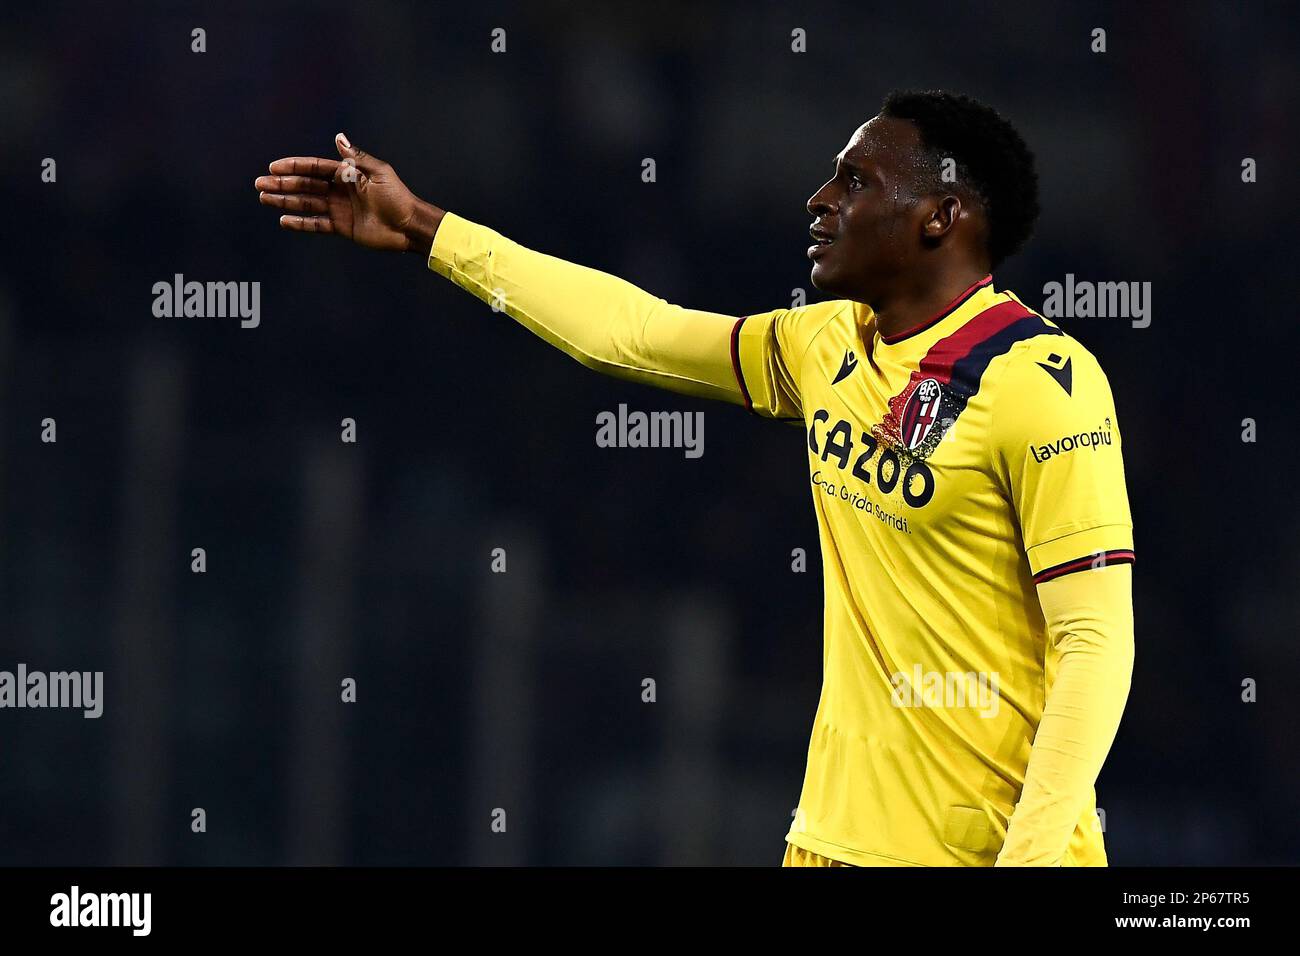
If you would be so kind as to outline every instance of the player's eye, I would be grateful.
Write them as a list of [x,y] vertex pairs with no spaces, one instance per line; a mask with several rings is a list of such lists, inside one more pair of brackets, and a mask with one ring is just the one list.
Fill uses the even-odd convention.
[[850,191],[864,188],[865,184],[858,176],[858,175],[850,172],[848,179]]

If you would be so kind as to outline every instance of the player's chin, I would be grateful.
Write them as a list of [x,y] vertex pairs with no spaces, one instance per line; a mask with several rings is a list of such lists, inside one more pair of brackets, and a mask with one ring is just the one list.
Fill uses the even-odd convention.
[[810,273],[810,280],[813,287],[822,292],[829,294],[836,294],[836,271],[828,266],[825,261],[813,263]]

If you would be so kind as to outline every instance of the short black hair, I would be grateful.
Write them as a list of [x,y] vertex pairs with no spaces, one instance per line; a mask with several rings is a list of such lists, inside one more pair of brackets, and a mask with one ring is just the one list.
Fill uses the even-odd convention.
[[992,108],[968,96],[940,91],[895,90],[889,93],[882,104],[881,115],[910,121],[917,127],[924,150],[935,165],[934,189],[952,189],[938,177],[942,159],[951,158],[956,164],[958,183],[973,192],[984,207],[988,225],[987,247],[993,269],[1020,249],[1030,237],[1039,213],[1038,182],[1033,153],[1013,126]]

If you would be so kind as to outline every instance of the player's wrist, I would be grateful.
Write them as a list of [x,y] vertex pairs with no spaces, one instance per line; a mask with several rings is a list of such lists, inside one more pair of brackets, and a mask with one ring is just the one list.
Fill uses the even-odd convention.
[[414,209],[401,229],[407,241],[407,251],[427,256],[432,246],[433,241],[444,214],[442,209],[422,200],[416,199]]

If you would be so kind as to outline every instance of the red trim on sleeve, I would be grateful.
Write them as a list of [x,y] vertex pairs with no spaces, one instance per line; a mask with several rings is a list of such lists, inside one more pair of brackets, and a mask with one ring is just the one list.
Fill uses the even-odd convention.
[[1098,555],[1091,555],[1071,560],[1044,570],[1033,576],[1034,583],[1039,584],[1073,572],[1092,569],[1100,557],[1100,563],[1095,566],[1099,568],[1114,564],[1131,564],[1135,562],[1135,553],[1131,550],[1111,550]]
[[739,334],[742,326],[748,317],[744,316],[738,319],[734,325],[731,333],[730,354],[733,371],[740,387],[746,410],[754,411],[751,398],[744,380],[740,362],[739,349]]

